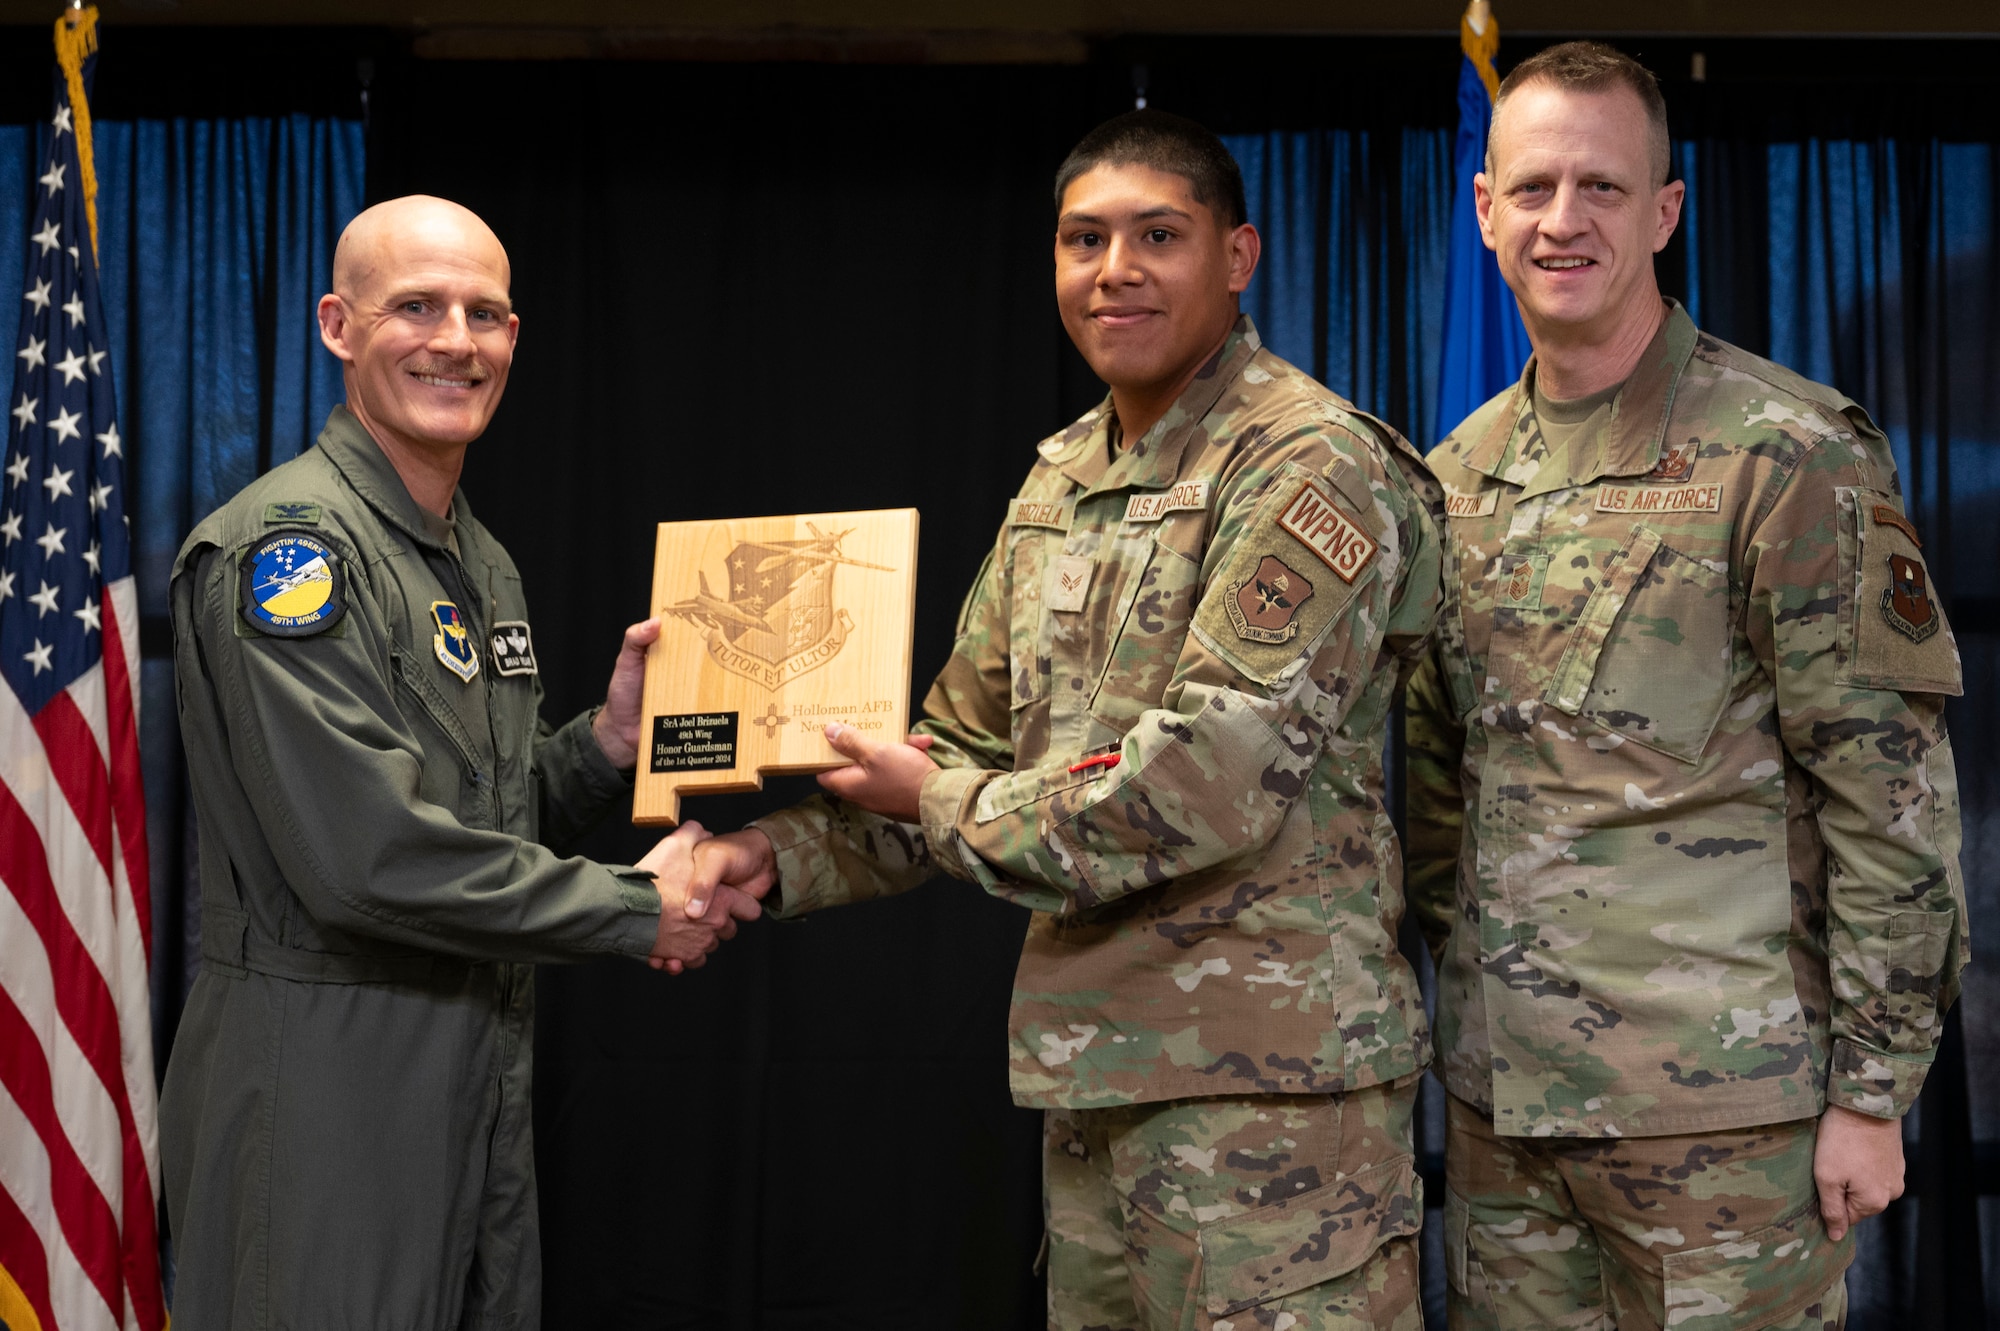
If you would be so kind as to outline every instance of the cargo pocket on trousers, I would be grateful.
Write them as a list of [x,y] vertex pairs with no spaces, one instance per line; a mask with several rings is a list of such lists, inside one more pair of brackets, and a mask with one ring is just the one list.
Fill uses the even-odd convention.
[[1443,1211],[1443,1243],[1447,1282],[1452,1292],[1478,1310],[1490,1311],[1484,1268],[1471,1249],[1469,1234],[1470,1225],[1469,1206],[1456,1192],[1447,1187]]
[[1223,1316],[1318,1285],[1358,1269],[1388,1240],[1418,1234],[1422,1220],[1422,1190],[1409,1157],[1382,1164],[1276,1204],[1201,1226],[1197,1232],[1204,1304],[1210,1316]]
[[1727,1331],[1736,1327],[1765,1326],[1797,1315],[1840,1279],[1853,1257],[1853,1235],[1835,1244],[1827,1236],[1816,1196],[1801,1203],[1771,1225],[1732,1241],[1670,1254],[1663,1258],[1665,1321],[1677,1331]]

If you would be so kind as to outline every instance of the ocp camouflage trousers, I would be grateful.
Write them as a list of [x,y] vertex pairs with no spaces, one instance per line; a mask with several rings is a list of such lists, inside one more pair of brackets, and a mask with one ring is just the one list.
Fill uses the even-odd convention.
[[1417,1083],[1340,1095],[1191,1099],[1100,1109],[1048,1111],[1045,1120],[1045,1202],[1049,1243],[1049,1325],[1053,1331],[1373,1331],[1422,1331],[1416,1247],[1422,1217],[1421,1186],[1413,1173],[1411,1125]]
[[1637,1138],[1501,1138],[1481,1112],[1453,1097],[1448,1101],[1446,1254],[1451,1331],[1659,1331],[1839,1331],[1846,1317],[1845,1275],[1855,1240],[1831,1243],[1823,1226],[1812,1172],[1817,1119],[1696,1134]]

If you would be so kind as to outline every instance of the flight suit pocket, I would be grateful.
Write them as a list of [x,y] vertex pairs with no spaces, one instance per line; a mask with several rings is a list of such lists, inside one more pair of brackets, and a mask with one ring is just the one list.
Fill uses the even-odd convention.
[[1819,1299],[1842,1275],[1854,1256],[1853,1234],[1836,1244],[1827,1236],[1817,1197],[1809,1197],[1771,1225],[1731,1241],[1669,1254],[1663,1258],[1665,1320],[1677,1331],[1730,1331],[1734,1328],[1767,1326],[1794,1316]]
[[483,828],[493,826],[491,793],[494,776],[490,766],[481,762],[478,748],[470,733],[430,675],[430,667],[398,650],[393,654],[398,692],[411,703],[416,713],[428,719],[433,733],[443,742],[444,755],[427,743],[419,790],[425,800],[453,811],[466,826]]
[[1223,1316],[1333,1280],[1361,1267],[1386,1241],[1419,1233],[1422,1217],[1422,1186],[1407,1155],[1277,1203],[1201,1226],[1197,1232],[1203,1301],[1210,1316]]
[[1663,543],[1659,534],[1642,525],[1590,594],[1543,698],[1544,704],[1683,762],[1697,762],[1722,712],[1731,682],[1734,633],[1733,598],[1726,570],[1714,568]]

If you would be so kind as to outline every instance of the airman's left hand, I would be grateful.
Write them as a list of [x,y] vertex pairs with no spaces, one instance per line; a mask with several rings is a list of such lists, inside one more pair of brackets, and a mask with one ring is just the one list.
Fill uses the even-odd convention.
[[905,822],[919,820],[919,798],[924,777],[939,768],[928,756],[932,736],[912,734],[902,743],[877,741],[837,722],[826,726],[826,739],[836,751],[853,760],[855,764],[820,774],[818,781],[827,792],[870,811]]

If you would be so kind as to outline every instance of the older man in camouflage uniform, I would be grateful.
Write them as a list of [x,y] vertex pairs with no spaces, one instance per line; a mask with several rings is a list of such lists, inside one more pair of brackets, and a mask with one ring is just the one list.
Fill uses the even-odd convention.
[[1018,1103],[1046,1108],[1051,1327],[1075,1328],[1418,1327],[1415,1271],[1421,1203],[1409,1142],[1414,1082],[1428,1055],[1424,1011],[1395,937],[1402,910],[1398,843],[1381,800],[1384,722],[1400,676],[1426,643],[1439,599],[1439,553],[1420,462],[1402,439],[1268,352],[1236,306],[1259,254],[1234,165],[1212,134],[1177,118],[1142,111],[1099,127],[1058,174],[1057,291],[1066,327],[1111,391],[1109,400],[1045,443],[964,606],[952,656],[928,696],[914,744],[876,745],[848,731],[833,738],[860,763],[822,779],[841,800],[816,800],[711,844],[696,873],[753,886],[775,870],[786,915],[906,889],[942,870],[1033,910],[1010,1019],[1011,1083]]
[[1953,637],[1929,588],[1917,531],[1903,510],[1889,444],[1864,411],[1840,394],[1707,336],[1656,290],[1651,259],[1677,224],[1683,186],[1669,183],[1664,107],[1650,74],[1609,48],[1577,42],[1526,61],[1503,85],[1478,196],[1482,230],[1520,304],[1536,352],[1518,384],[1473,413],[1430,457],[1447,491],[1447,605],[1436,662],[1412,687],[1412,896],[1441,950],[1439,1021],[1450,1116],[1446,1242],[1454,1327],[1838,1327],[1854,1223],[1901,1192],[1900,1119],[1917,1095],[1966,953],[1954,770],[1940,710],[1961,685]]

